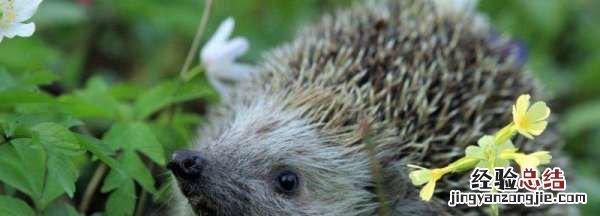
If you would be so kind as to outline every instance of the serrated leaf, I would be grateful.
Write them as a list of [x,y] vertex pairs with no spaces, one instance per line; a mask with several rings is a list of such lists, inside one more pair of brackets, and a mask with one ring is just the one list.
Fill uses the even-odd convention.
[[43,7],[39,8],[32,20],[43,28],[53,28],[71,25],[80,24],[90,17],[86,13],[85,6],[76,2],[64,1],[49,1],[44,3]]
[[0,44],[0,65],[14,71],[27,71],[38,70],[59,63],[61,54],[60,50],[47,45],[41,38],[37,37],[38,38],[16,38],[8,43],[4,42]]
[[53,112],[47,112],[45,113],[14,113],[8,114],[0,118],[0,123],[3,123],[3,129],[5,134],[9,137],[27,137],[31,136],[30,132],[30,128],[38,124],[46,122],[54,122],[59,124],[67,128],[82,124],[82,122],[67,115],[61,113]]
[[[22,162],[23,162],[12,145],[2,144],[4,145],[0,145],[0,181],[15,188],[20,191],[33,197],[38,197],[41,193],[41,187],[33,187],[25,173]],[[35,186],[39,186],[36,183]]]
[[126,151],[139,151],[143,153],[153,161],[160,165],[165,165],[165,160],[163,148],[148,125],[140,122],[133,122],[131,123],[115,123],[106,134],[103,139],[106,144],[113,150],[122,149]]
[[119,172],[115,170],[111,170],[106,178],[105,178],[101,191],[105,193],[113,190],[120,187],[124,182],[129,181],[130,181],[130,177],[125,172],[119,173]]
[[54,203],[44,210],[43,216],[80,216],[83,214],[78,213],[76,209],[72,206],[67,203]]
[[61,96],[58,100],[66,111],[70,114],[78,118],[105,119],[110,120],[127,119],[126,112],[123,113],[122,106],[116,98],[111,95],[108,85],[101,79],[97,78],[92,78],[86,85],[85,89],[77,91],[69,95]]
[[47,153],[44,152],[42,148],[39,148],[34,144],[32,139],[24,138],[11,140],[11,143],[15,149],[17,154],[20,158],[22,165],[22,172],[25,174],[27,181],[30,185],[30,187],[36,194],[38,198],[41,193],[44,186],[44,180],[45,178]]
[[13,76],[12,76],[3,69],[0,69],[0,90],[10,89],[11,88],[17,85],[17,82]]
[[154,180],[150,172],[136,153],[132,151],[125,151],[122,156],[121,161],[122,166],[123,165],[124,169],[128,174],[130,176],[137,182],[147,191],[154,193],[157,191],[154,185]]
[[18,77],[14,77],[3,70],[0,70],[0,90],[19,90],[31,92],[32,91],[37,90],[37,85],[49,84],[50,83],[58,78],[57,76],[49,72],[25,73]]
[[35,201],[41,197],[44,185],[46,153],[42,149],[33,147],[30,139],[21,138],[12,140],[10,144],[6,144],[0,145],[0,180],[30,196]]
[[54,98],[44,93],[40,92],[27,91],[11,90],[5,91],[0,91],[0,102],[1,100],[0,106],[6,106],[24,103],[53,103],[55,102]]
[[20,82],[23,84],[35,86],[49,84],[58,79],[58,76],[50,72],[45,71],[47,72],[41,72],[25,74],[22,78]]
[[180,102],[203,97],[213,98],[217,97],[215,91],[207,85],[202,85],[202,83],[192,81],[184,83],[178,80],[170,80],[162,83],[142,94],[135,103],[134,108],[135,118],[139,120],[143,119],[155,112],[169,105]]
[[124,181],[117,190],[114,191],[110,194],[106,203],[106,210],[105,215],[114,216],[128,216],[133,215],[136,200],[134,184],[132,181]]
[[184,127],[175,125],[171,126],[164,125],[152,124],[152,129],[154,133],[158,139],[163,145],[165,152],[172,152],[178,149],[181,149],[189,145],[193,135],[189,129]]
[[22,200],[7,196],[1,195],[0,196],[0,215],[11,216],[34,216],[36,215],[33,209],[29,206],[23,201]]
[[120,169],[117,161],[111,157],[113,151],[107,146],[102,141],[90,136],[78,134],[75,134],[82,148],[90,152],[99,159],[106,164],[113,170]]
[[44,209],[62,195],[64,194],[64,190],[58,182],[57,179],[51,177],[46,179],[41,199],[39,201],[38,208],[40,209]]
[[56,123],[50,122],[41,123],[31,128],[36,134],[35,138],[43,145],[49,149],[53,149],[57,148],[62,150],[71,151],[75,151],[80,150],[80,146],[75,136],[68,129],[61,125]]
[[48,170],[49,178],[54,178],[57,182],[67,194],[68,196],[72,198],[75,191],[75,183],[79,175],[79,171],[74,164],[72,160],[65,155],[57,154],[50,154],[48,158]]

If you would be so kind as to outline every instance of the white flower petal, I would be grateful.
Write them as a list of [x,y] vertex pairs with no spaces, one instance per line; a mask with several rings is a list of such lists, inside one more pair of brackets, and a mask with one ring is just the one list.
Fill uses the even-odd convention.
[[228,76],[232,79],[237,80],[241,80],[250,79],[257,72],[257,68],[249,64],[236,63],[232,65],[231,66],[227,75]]
[[217,30],[213,35],[206,43],[201,50],[200,54],[201,60],[204,64],[216,64],[217,60],[219,62],[225,61],[223,59],[227,55],[226,50],[223,50],[223,47],[227,45],[227,40],[232,32],[235,24],[233,18],[230,17],[223,21],[220,25]]
[[228,59],[232,59],[232,60],[242,55],[248,50],[249,46],[248,42],[245,38],[237,37],[229,41],[221,47],[222,52],[224,53],[223,57]]
[[217,46],[213,47],[206,47],[202,50],[201,55],[201,62],[208,67],[212,67],[225,63],[229,63],[230,59],[225,59],[226,53],[220,48],[223,46]]
[[227,99],[228,97],[228,91],[226,86],[220,81],[216,78],[212,76],[208,76],[208,79],[215,89],[223,98]]
[[14,9],[16,14],[15,21],[16,22],[21,22],[25,21],[29,19],[33,16],[37,9],[39,5],[42,1],[40,0],[15,0],[14,3]]
[[206,70],[208,78],[215,89],[221,94],[222,98],[227,99],[229,95],[229,91],[232,86],[223,82],[227,80],[239,82],[250,79],[255,74],[257,70],[254,66],[240,63],[236,63],[236,59],[245,53],[249,48],[249,43],[244,37],[237,37],[230,40],[229,39],[235,24],[233,18],[229,17],[221,23],[215,34],[210,38],[200,51],[200,59]]
[[2,29],[2,34],[9,38],[11,38],[15,36],[28,37],[32,35],[34,33],[35,29],[35,24],[33,23],[21,24],[23,23],[15,23],[5,29]]
[[222,22],[215,33],[207,43],[208,44],[214,43],[217,42],[221,42],[221,43],[227,40],[231,34],[234,28],[235,24],[234,20],[232,17],[228,17],[227,19]]

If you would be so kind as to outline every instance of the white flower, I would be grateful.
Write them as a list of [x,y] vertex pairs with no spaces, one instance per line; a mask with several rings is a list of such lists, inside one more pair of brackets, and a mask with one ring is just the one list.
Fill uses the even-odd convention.
[[31,23],[23,23],[33,16],[42,0],[0,0],[0,42],[2,41],[3,37],[12,38],[15,36],[28,37],[32,35],[35,30],[35,24],[30,22]]
[[240,81],[248,79],[256,72],[256,68],[252,65],[235,62],[237,58],[245,53],[249,47],[248,41],[244,38],[240,37],[229,39],[234,27],[234,19],[230,17],[221,23],[215,34],[211,37],[201,50],[200,58],[202,63],[206,68],[207,74],[209,79],[216,89],[220,92],[223,97],[227,97],[228,92],[223,80],[233,81]]

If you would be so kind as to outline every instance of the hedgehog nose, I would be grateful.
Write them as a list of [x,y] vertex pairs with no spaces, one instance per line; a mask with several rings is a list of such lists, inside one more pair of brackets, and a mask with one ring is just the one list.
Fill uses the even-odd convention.
[[194,180],[198,178],[201,174],[206,163],[206,159],[200,154],[200,152],[188,150],[180,150],[173,153],[171,159],[167,165],[167,168],[171,170],[177,178],[182,178],[188,180]]

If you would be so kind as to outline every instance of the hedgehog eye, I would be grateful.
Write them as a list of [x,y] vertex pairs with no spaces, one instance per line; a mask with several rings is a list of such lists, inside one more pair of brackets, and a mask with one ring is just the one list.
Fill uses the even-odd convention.
[[276,179],[277,188],[282,192],[287,193],[291,193],[295,191],[298,186],[299,180],[297,174],[291,171],[284,171],[280,173],[279,174]]

